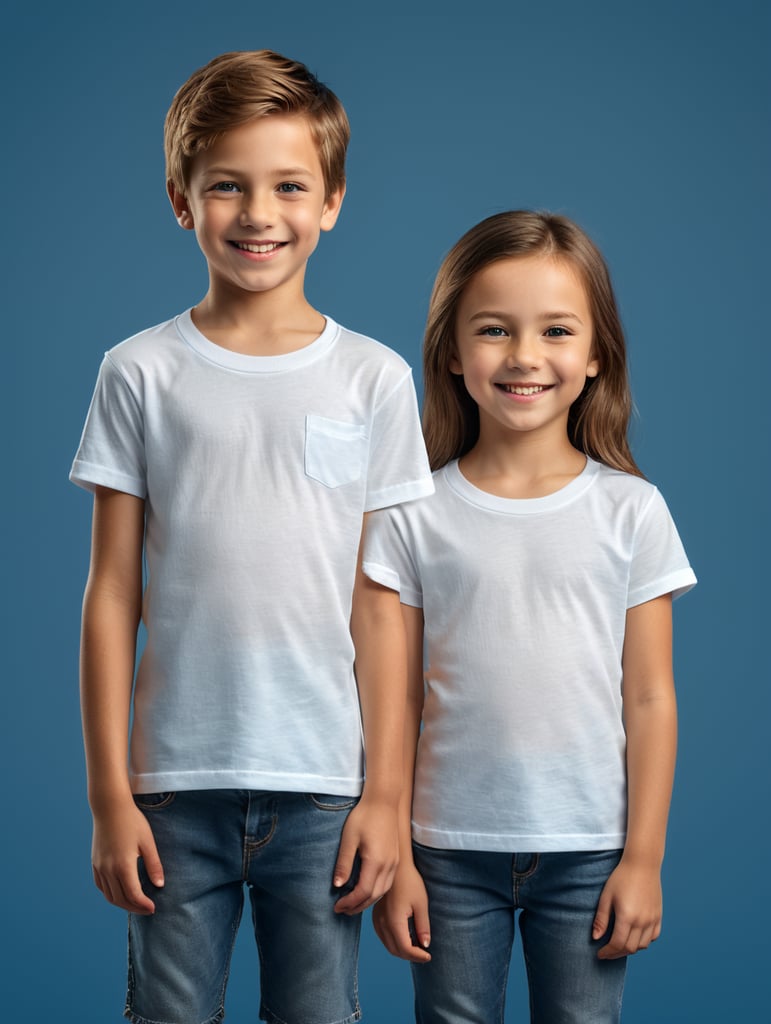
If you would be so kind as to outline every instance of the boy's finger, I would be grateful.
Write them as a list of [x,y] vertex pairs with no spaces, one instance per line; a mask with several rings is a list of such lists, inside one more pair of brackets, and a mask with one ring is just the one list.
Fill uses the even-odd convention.
[[376,898],[373,894],[376,880],[376,873],[373,867],[367,862],[362,862],[359,876],[354,887],[348,894],[343,896],[335,905],[335,912],[353,915],[359,913],[375,902]]
[[415,906],[413,910],[412,928],[414,936],[414,942],[416,946],[423,950],[428,950],[431,938],[430,931],[430,924],[428,912],[426,906]]
[[333,874],[333,887],[340,888],[350,881],[354,870],[354,863],[357,850],[356,844],[347,842],[345,832],[343,834]]
[[143,853],[143,860],[146,873],[152,884],[157,888],[163,887],[165,879],[161,860],[153,844],[153,848]]
[[607,932],[610,922],[610,900],[603,892],[598,903],[592,930],[592,937],[596,940],[601,938]]

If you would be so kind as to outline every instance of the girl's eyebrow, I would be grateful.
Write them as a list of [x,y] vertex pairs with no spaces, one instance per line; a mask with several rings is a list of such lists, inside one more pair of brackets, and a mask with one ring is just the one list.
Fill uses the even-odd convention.
[[[556,311],[554,312],[547,312],[538,315],[538,319],[543,321],[550,320],[561,320],[570,319],[574,320],[583,326],[583,322],[577,314],[567,311]],[[480,310],[469,317],[469,322],[484,319],[510,319],[511,315],[499,310]]]
[[583,326],[583,322],[577,314],[567,311],[557,311],[555,312],[549,312],[542,314],[540,318],[544,320],[556,320],[573,319]]

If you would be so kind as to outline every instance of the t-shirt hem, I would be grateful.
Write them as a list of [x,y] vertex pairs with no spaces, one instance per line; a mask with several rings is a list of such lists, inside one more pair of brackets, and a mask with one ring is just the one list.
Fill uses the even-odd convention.
[[328,777],[314,774],[249,771],[228,769],[184,772],[164,772],[131,774],[130,779],[133,794],[220,789],[244,789],[256,791],[320,793],[341,796],[359,796],[363,786],[363,777]]
[[73,464],[69,477],[71,482],[89,491],[94,491],[97,486],[103,486],[142,498],[146,498],[146,489],[144,481],[121,472],[82,461],[77,459]]
[[534,835],[513,833],[499,834],[458,832],[428,828],[412,822],[412,839],[421,845],[436,849],[463,850],[482,852],[507,852],[542,853],[610,850],[623,849],[626,837],[625,833],[607,833],[597,834],[575,833]]
[[431,476],[391,486],[369,493],[364,512],[368,512],[428,496],[434,493],[435,488]]

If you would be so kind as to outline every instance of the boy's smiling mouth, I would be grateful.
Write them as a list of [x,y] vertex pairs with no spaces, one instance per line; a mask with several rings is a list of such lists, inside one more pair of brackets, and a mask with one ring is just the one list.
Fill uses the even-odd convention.
[[277,242],[271,241],[260,243],[243,242],[233,241],[230,244],[240,250],[259,254],[263,254],[275,251],[287,244],[286,242]]

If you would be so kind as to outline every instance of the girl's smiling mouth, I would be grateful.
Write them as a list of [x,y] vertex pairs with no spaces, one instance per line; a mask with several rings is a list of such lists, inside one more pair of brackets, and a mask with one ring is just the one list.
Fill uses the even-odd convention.
[[526,397],[541,393],[547,390],[551,389],[552,385],[533,384],[529,385],[519,384],[496,383],[495,387],[509,394],[513,394]]

